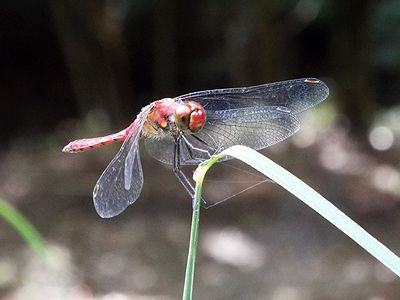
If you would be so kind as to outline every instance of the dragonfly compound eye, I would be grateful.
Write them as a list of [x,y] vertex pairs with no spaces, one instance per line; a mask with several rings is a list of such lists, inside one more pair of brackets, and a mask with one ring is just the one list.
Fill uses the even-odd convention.
[[175,123],[178,128],[183,131],[186,132],[196,133],[203,127],[205,119],[205,112],[203,107],[198,103],[194,101],[188,101],[183,104],[181,104],[176,107],[174,116],[175,118]]
[[193,133],[195,133],[199,131],[203,126],[205,121],[205,111],[203,107],[203,106],[198,103],[190,100],[188,104],[191,106],[191,111],[189,125],[189,130]]
[[176,125],[180,130],[184,131],[188,131],[189,129],[189,124],[190,120],[191,110],[190,106],[186,104],[181,104],[176,107],[174,115],[174,120]]

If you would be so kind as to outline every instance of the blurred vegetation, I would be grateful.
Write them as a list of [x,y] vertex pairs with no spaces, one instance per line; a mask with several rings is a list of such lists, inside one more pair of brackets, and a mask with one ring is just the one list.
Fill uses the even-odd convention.
[[0,217],[9,223],[24,240],[31,249],[33,251],[40,257],[45,258],[45,244],[41,237],[39,233],[34,226],[25,216],[3,199],[0,198]]
[[4,1],[0,17],[2,25],[0,61],[1,98],[7,106],[7,112],[1,120],[3,140],[30,132],[38,133],[50,130],[64,118],[84,117],[93,109],[105,110],[114,124],[125,124],[134,117],[140,107],[152,100],[196,90],[220,87],[247,85],[313,75],[327,80],[334,92],[333,96],[341,112],[351,119],[350,126],[355,132],[364,133],[372,117],[371,112],[382,106],[389,106],[398,103],[400,71],[400,3],[394,0],[378,1],[291,0],[281,1],[127,1],[82,1],[63,0],[59,1]]

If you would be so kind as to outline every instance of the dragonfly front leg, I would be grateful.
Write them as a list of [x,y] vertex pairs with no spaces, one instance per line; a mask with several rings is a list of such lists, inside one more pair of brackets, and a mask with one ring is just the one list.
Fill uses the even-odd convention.
[[207,159],[211,158],[210,149],[212,153],[216,153],[216,150],[201,139],[194,135],[190,135],[190,137],[195,139],[199,142],[205,147],[209,149],[210,150],[208,150],[194,146],[192,142],[190,142],[188,138],[183,134],[181,134],[180,137],[184,142],[187,151],[189,156],[193,162],[195,162],[199,163]]

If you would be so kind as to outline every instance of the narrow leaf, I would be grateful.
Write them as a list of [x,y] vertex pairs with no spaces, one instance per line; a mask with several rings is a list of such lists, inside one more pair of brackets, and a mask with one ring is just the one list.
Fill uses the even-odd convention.
[[16,209],[7,202],[0,198],[0,216],[8,222],[12,226],[13,226],[18,233],[26,242],[33,251],[40,256],[44,258],[45,256],[45,245],[39,233],[36,229],[26,217]]
[[400,277],[400,258],[391,251],[335,206],[309,186],[289,172],[268,158],[254,150],[244,146],[236,145],[225,150],[219,154],[212,157],[207,161],[202,163],[196,171],[194,175],[195,181],[201,183],[208,169],[220,158],[227,155],[234,157],[243,161],[268,177],[297,197],[342,231],[396,274]]

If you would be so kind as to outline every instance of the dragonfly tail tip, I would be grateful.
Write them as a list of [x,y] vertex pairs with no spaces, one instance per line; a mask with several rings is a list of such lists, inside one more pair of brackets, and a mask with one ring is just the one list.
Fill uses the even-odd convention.
[[66,145],[62,150],[62,152],[67,153],[72,153],[75,151],[73,151],[71,146],[70,145],[70,144]]

